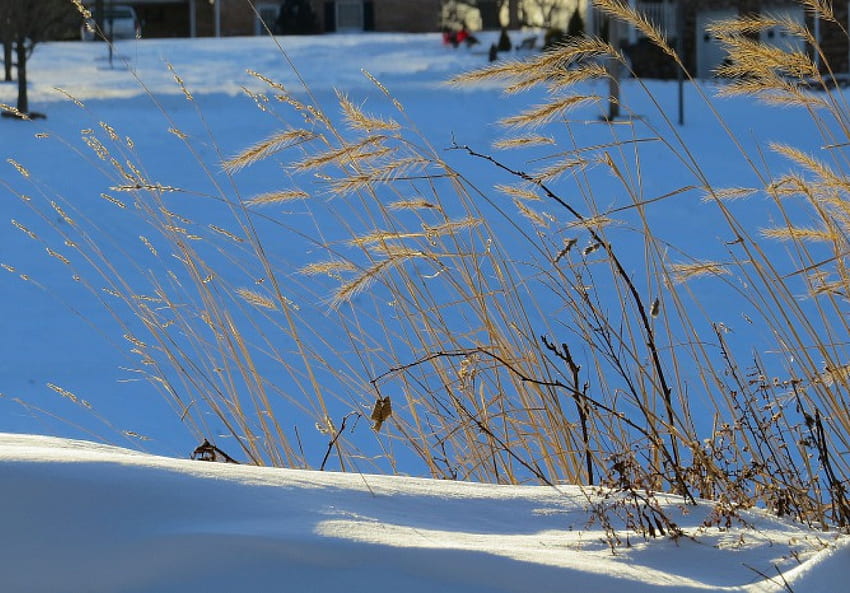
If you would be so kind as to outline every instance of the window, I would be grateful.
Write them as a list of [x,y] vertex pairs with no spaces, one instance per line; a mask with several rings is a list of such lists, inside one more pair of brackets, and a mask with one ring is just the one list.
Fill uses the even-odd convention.
[[362,0],[338,0],[336,4],[336,27],[338,31],[362,31],[364,28],[364,23],[363,4]]
[[255,35],[263,35],[267,34],[266,25],[274,34],[278,15],[279,7],[279,3],[257,3],[256,8],[260,18],[255,18],[254,31]]

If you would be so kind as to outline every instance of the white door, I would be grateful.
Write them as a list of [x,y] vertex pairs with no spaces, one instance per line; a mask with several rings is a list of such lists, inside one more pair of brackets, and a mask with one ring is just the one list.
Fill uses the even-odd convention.
[[[760,40],[764,43],[778,47],[784,50],[795,50],[805,52],[806,46],[805,41],[799,37],[791,35],[787,30],[781,27],[772,27],[761,32],[760,36]],[[801,26],[805,26],[805,11],[803,5],[787,5],[767,9],[764,11],[766,15],[779,18],[788,18]]]
[[710,24],[716,21],[735,17],[739,14],[736,9],[724,9],[720,10],[714,10],[698,11],[696,19],[696,39],[697,77],[705,79],[714,77],[714,70],[721,65],[726,58],[727,54],[717,38],[709,33],[707,29]]
[[363,4],[362,0],[337,0],[336,5],[336,27],[337,31],[362,31],[364,28],[364,23]]

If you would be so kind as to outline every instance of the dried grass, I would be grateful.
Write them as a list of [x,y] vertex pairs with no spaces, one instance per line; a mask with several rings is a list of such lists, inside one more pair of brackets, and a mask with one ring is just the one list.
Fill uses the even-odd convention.
[[[847,314],[850,215],[847,161],[835,147],[819,159],[791,146],[771,145],[795,170],[777,177],[744,155],[765,187],[740,187],[734,178],[716,188],[666,115],[647,120],[648,140],[629,122],[597,123],[599,97],[587,92],[586,82],[609,75],[598,59],[625,60],[605,41],[583,37],[525,60],[504,61],[454,78],[451,85],[500,82],[508,94],[540,87],[546,101],[500,121],[506,128],[535,130],[498,141],[506,162],[468,149],[466,157],[493,165],[492,185],[476,188],[406,123],[403,106],[367,72],[387,101],[368,114],[343,92],[338,95],[339,125],[308,100],[296,100],[284,86],[256,73],[286,110],[295,109],[300,126],[282,123],[282,130],[225,160],[223,170],[230,175],[276,154],[286,162],[290,186],[239,200],[217,194],[232,220],[191,220],[163,201],[176,188],[149,178],[131,156],[133,147],[105,122],[84,131],[83,141],[127,200],[100,196],[148,225],[142,242],[149,287],[132,287],[117,268],[118,254],[100,243],[100,230],[59,199],[43,205],[73,259],[19,221],[11,222],[66,266],[85,260],[94,279],[79,278],[122,321],[130,310],[136,321],[121,324],[143,376],[154,382],[198,440],[214,437],[210,421],[231,440],[234,455],[254,464],[299,467],[316,466],[316,438],[327,444],[322,464],[348,470],[400,471],[397,458],[417,457],[420,471],[435,477],[510,483],[579,483],[608,486],[630,500],[634,528],[650,535],[648,514],[675,534],[650,502],[657,491],[716,501],[718,525],[753,505],[822,528],[850,526],[847,500],[850,367]],[[714,26],[730,54],[724,91],[812,109],[813,133],[830,130],[824,144],[840,148],[850,142],[841,102],[826,86],[817,97],[802,88],[802,79],[823,80],[809,55],[759,44],[751,34],[778,25],[810,43],[810,34],[785,19],[746,17]],[[676,198],[717,210],[722,262],[679,252],[652,223],[652,210]],[[641,150],[648,145],[664,151],[668,162],[694,178],[661,195],[646,195]],[[597,0],[610,17],[625,20],[683,65],[656,26],[620,0]],[[750,344],[739,344],[726,318],[739,317],[772,340],[769,365]],[[767,196],[776,218],[752,226],[734,216],[738,198]],[[595,121],[611,139],[578,146],[569,116]],[[552,153],[526,164],[539,169],[529,174],[507,162],[531,147]],[[742,308],[717,318],[711,295],[727,290]],[[834,17],[828,2],[809,0],[803,4],[828,20]],[[314,260],[292,262],[294,243]],[[296,204],[300,215],[265,207]],[[778,240],[787,248],[785,261],[775,259]],[[9,159],[18,175],[27,178],[25,165]],[[65,399],[80,401],[69,390],[55,389]],[[253,94],[274,115],[274,103]],[[192,94],[174,73],[188,100]]]

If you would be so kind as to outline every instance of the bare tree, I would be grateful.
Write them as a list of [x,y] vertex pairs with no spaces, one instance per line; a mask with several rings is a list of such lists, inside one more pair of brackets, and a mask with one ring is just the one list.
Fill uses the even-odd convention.
[[0,0],[0,34],[4,48],[4,58],[6,62],[7,76],[11,77],[11,62],[17,70],[18,94],[16,109],[23,114],[30,114],[27,89],[27,61],[38,44],[62,34],[80,17],[70,0]]
[[[462,15],[469,11],[480,9],[482,5],[480,0],[443,0],[443,13],[445,24],[456,24],[463,21]],[[520,7],[524,0],[487,0],[487,4],[495,4],[500,14],[500,16],[507,7],[508,22],[501,24],[511,30],[519,29],[522,24],[520,16]]]
[[507,8],[508,22],[505,24],[508,29],[515,30],[519,28],[521,24],[519,10],[520,0],[499,0],[499,4],[500,13],[506,6]]
[[570,3],[563,0],[523,0],[523,24],[535,27],[550,28],[553,26],[555,18]]

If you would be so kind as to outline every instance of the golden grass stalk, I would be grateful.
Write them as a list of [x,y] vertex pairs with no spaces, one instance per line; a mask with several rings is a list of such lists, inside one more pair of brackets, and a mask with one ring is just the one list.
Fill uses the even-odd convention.
[[74,221],[56,201],[52,200],[50,202],[51,207],[62,219],[65,223],[71,226],[75,225]]
[[345,117],[346,122],[352,129],[361,130],[370,134],[377,131],[384,131],[388,132],[400,130],[400,125],[396,122],[390,119],[383,119],[367,115],[364,111],[357,106],[341,91],[337,91],[337,95],[338,101]]
[[554,71],[551,75],[551,79],[546,81],[548,87],[551,92],[557,91],[577,84],[588,80],[601,79],[608,77],[610,73],[608,69],[604,64],[594,62],[590,63],[582,63],[575,67],[565,70]]
[[594,0],[594,5],[612,17],[619,19],[635,27],[655,45],[679,63],[679,56],[667,42],[665,36],[653,23],[649,21],[645,14],[640,13],[623,0]]
[[71,0],[74,5],[84,20],[88,20],[92,18],[92,14],[90,10],[83,4],[82,0]]
[[787,241],[812,241],[831,242],[835,241],[839,238],[834,231],[827,229],[821,229],[807,228],[796,226],[763,228],[760,233],[763,237],[774,240]]
[[[823,162],[796,148],[786,144],[776,143],[775,142],[768,144],[771,150],[786,157],[805,169],[813,173],[824,183],[832,186],[843,187],[847,185],[845,178],[835,173],[834,170]],[[798,183],[805,183],[798,179]]]
[[400,232],[381,230],[379,229],[353,238],[348,241],[349,246],[364,247],[390,241],[396,241],[404,239],[425,237],[425,232]]
[[763,31],[780,25],[781,21],[767,14],[754,14],[750,13],[726,19],[719,19],[708,24],[706,28],[707,32],[717,37],[722,38],[737,36],[744,36],[757,34]]
[[293,129],[275,134],[225,161],[222,165],[227,172],[234,173],[250,165],[266,158],[279,151],[308,142],[319,137],[313,132],[301,129]]
[[[331,185],[332,192],[339,195],[346,195],[367,188],[376,183],[386,183],[405,178],[415,173],[423,171],[430,161],[421,157],[416,156],[398,159],[387,162],[373,168],[371,167],[356,174],[349,175],[343,178],[335,180]],[[359,154],[356,159],[360,161],[382,157],[393,151],[391,148],[385,147],[376,152]]]
[[11,224],[24,233],[30,238],[36,240],[38,239],[37,235],[23,224],[12,218]]
[[59,386],[53,383],[48,382],[47,387],[57,393],[61,396],[75,403],[79,403],[80,399],[76,395],[70,391]]
[[309,264],[300,269],[300,274],[311,276],[320,275],[337,276],[342,273],[349,272],[354,272],[358,269],[355,265],[349,262],[340,260],[327,260],[329,261],[317,262]]
[[213,224],[209,224],[208,227],[211,230],[216,233],[224,236],[233,241],[237,243],[242,243],[246,240],[234,233],[217,225]]
[[748,198],[756,194],[759,191],[753,188],[735,187],[729,188],[714,188],[702,198],[702,202],[711,202],[715,200],[727,201],[731,201]]
[[298,200],[308,199],[310,195],[304,191],[298,190],[280,190],[259,194],[245,201],[244,204],[249,207],[258,207],[282,204]]
[[184,95],[187,101],[194,101],[194,98],[191,92],[186,85],[184,80],[177,72],[173,65],[167,62],[167,68],[171,73],[174,80]]
[[148,248],[152,255],[156,256],[158,253],[156,249],[153,245],[148,238],[143,235],[139,235],[139,241],[141,241],[144,246]]
[[781,74],[801,79],[819,76],[818,68],[808,56],[799,50],[788,50],[744,37],[733,36],[722,38],[722,43],[726,48],[731,62],[717,69],[718,75],[731,78],[747,76],[765,77],[768,81],[771,74]]
[[245,288],[240,288],[235,291],[243,300],[253,306],[269,310],[277,310],[277,303],[270,298],[256,291]]
[[547,183],[555,181],[566,173],[571,173],[580,171],[591,164],[588,160],[581,158],[567,158],[557,161],[553,164],[543,168],[533,174],[534,181],[538,183]]
[[105,193],[100,193],[100,197],[108,201],[118,207],[126,210],[126,204],[122,201],[110,195]]
[[362,75],[383,93],[385,97],[391,101],[396,110],[402,113],[405,111],[403,104],[397,100],[382,82],[365,69],[361,69]]
[[555,140],[550,136],[536,135],[527,136],[506,138],[494,142],[493,146],[498,149],[506,150],[524,147],[528,147],[546,145],[555,145]]
[[425,199],[406,199],[402,200],[397,200],[389,203],[388,208],[391,210],[414,210],[433,209],[440,210],[439,206]]
[[269,77],[251,69],[245,71],[251,76],[258,79],[266,84],[270,87],[284,94],[289,94],[288,91],[283,84],[273,80]]
[[[545,76],[558,75],[570,65],[584,58],[607,55],[612,56],[619,55],[609,44],[597,38],[587,37],[579,37],[571,40],[553,49],[526,60],[508,60],[497,62],[483,68],[458,75],[449,80],[449,84],[460,86],[480,83],[486,81],[498,81],[521,86],[523,81],[531,79],[540,82],[549,80]],[[598,71],[582,63],[579,70],[588,74]]]
[[844,364],[829,368],[825,368],[816,376],[815,380],[827,386],[832,386],[838,383],[846,383],[850,377],[850,364]]
[[587,104],[598,102],[600,98],[594,95],[574,95],[558,99],[536,106],[517,115],[504,118],[498,122],[504,127],[529,127],[534,128],[543,126],[565,115],[568,111]]
[[575,221],[568,224],[566,228],[577,228],[601,230],[603,228],[617,223],[616,220],[604,215],[597,215],[588,217],[580,221]]
[[722,87],[717,94],[721,97],[731,97],[735,96],[756,97],[767,105],[782,107],[801,107],[813,109],[819,109],[826,106],[824,99],[802,91],[795,85],[783,78],[774,74],[763,74],[747,78],[741,78],[735,79]]
[[49,247],[47,247],[46,250],[49,255],[54,258],[66,265],[70,265],[71,263],[69,259],[60,253]]
[[523,216],[536,226],[546,228],[549,226],[549,222],[543,215],[529,207],[524,200],[518,199],[514,199],[514,204],[522,216]]
[[12,165],[21,176],[25,178],[29,178],[30,174],[28,170],[16,160],[12,158],[7,158],[7,162]]
[[360,156],[365,153],[367,149],[381,144],[389,138],[385,135],[370,135],[357,142],[348,144],[310,156],[304,158],[294,164],[293,168],[299,172],[311,171],[332,164],[339,164],[348,165],[357,161]]
[[19,111],[16,107],[4,103],[0,103],[0,111],[8,112],[14,115],[14,116],[23,120],[29,120],[31,119],[29,115]]
[[528,67],[523,61],[515,59],[507,60],[496,62],[486,67],[459,75],[450,79],[449,84],[458,86],[476,84],[483,81],[498,80],[502,81],[521,77]]
[[331,304],[335,309],[350,301],[370,287],[381,275],[399,267],[411,259],[420,258],[427,254],[418,250],[399,248],[395,248],[392,256],[375,263],[352,280],[340,286],[333,296]]
[[673,277],[675,284],[680,284],[698,278],[706,276],[718,276],[727,275],[731,273],[727,266],[717,262],[707,261],[699,261],[695,262],[682,264],[671,264],[670,271]]
[[422,226],[425,236],[431,239],[445,235],[452,235],[463,230],[468,230],[477,227],[484,222],[478,217],[469,216],[465,218],[457,220],[452,220],[436,225],[429,225],[423,224]]
[[538,193],[531,188],[514,185],[503,185],[499,184],[494,186],[494,189],[514,198],[522,200],[535,201],[539,201],[542,199]]
[[833,9],[833,4],[831,0],[799,0],[803,5],[809,8],[812,13],[818,15],[818,17],[824,20],[839,24],[839,23],[835,16]]
[[814,297],[822,295],[834,295],[847,298],[846,297],[850,292],[848,284],[845,280],[840,280],[836,281],[812,281],[812,287],[809,294]]

